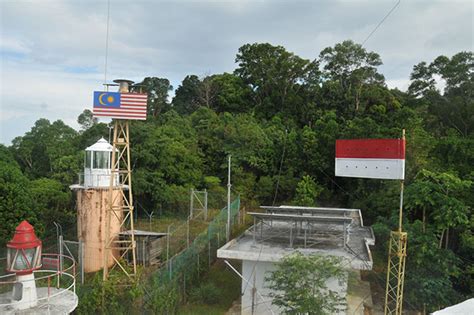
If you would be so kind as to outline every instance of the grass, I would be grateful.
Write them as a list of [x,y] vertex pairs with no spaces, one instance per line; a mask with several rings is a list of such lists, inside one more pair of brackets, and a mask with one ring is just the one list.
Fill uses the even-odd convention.
[[[165,216],[164,217],[154,218],[151,221],[146,218],[138,218],[135,224],[135,229],[155,232],[166,233],[168,232],[168,228],[169,226],[171,235],[170,240],[170,250],[169,255],[170,257],[184,249],[187,244],[188,233],[187,222],[185,218]],[[205,231],[208,225],[218,212],[217,210],[209,210],[208,219],[206,222],[201,218],[190,220],[189,227],[189,239],[191,243],[195,237],[204,231]],[[163,243],[162,247],[164,250],[163,254],[165,255],[166,247],[166,238],[163,238]],[[167,259],[164,256],[163,259]]]
[[[206,276],[202,279],[201,284],[210,283],[216,286],[220,291],[220,298],[218,304],[210,305],[202,303],[188,303],[180,307],[177,314],[192,315],[198,315],[202,314],[217,315],[225,314],[227,310],[231,307],[233,302],[240,297],[241,287],[241,281],[240,277],[227,267],[222,260],[219,260],[212,265]],[[239,269],[240,262],[239,265],[233,264]]]
[[[212,315],[216,314],[225,314],[231,307],[234,301],[240,297],[241,287],[241,280],[239,276],[228,267],[222,260],[217,260],[211,267],[205,275],[201,276],[200,280],[194,287],[206,284],[210,284],[216,287],[219,292],[218,304],[207,304],[202,301],[189,301],[179,306],[177,314],[193,315],[208,314]],[[173,217],[161,217],[150,220],[144,218],[138,219],[134,228],[158,232],[167,232],[168,226],[171,225],[170,252],[170,256],[178,252],[186,247],[187,237],[187,228],[186,219]],[[207,222],[201,218],[190,221],[189,230],[191,242],[199,234],[206,230],[209,223],[219,212],[219,210],[210,210]],[[233,236],[239,235],[248,228],[251,221],[246,215],[243,225],[236,224],[232,232]],[[240,270],[240,262],[233,263]]]

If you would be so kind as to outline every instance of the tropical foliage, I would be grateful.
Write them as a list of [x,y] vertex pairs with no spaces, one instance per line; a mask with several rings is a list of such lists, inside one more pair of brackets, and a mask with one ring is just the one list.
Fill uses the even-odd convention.
[[335,288],[328,288],[329,281],[333,282],[333,286],[337,286],[337,280],[344,280],[347,276],[347,271],[343,270],[341,259],[336,257],[317,255],[312,255],[306,256],[297,251],[296,253],[285,257],[277,264],[277,269],[269,273],[265,278],[271,291],[270,295],[273,299],[272,303],[282,309],[285,314],[294,314],[327,315],[334,314],[344,310],[344,299],[341,293]]
[[[133,178],[135,199],[151,212],[177,215],[186,213],[189,188],[206,188],[218,195],[227,179],[226,167],[227,155],[232,154],[232,187],[246,205],[297,203],[307,205],[319,204],[362,208],[365,224],[374,225],[377,241],[376,253],[386,256],[386,240],[390,230],[396,226],[399,185],[392,181],[339,178],[334,177],[334,148],[336,138],[397,138],[405,128],[407,137],[406,208],[404,222],[409,233],[406,293],[407,307],[421,309],[424,300],[428,309],[449,304],[473,294],[474,226],[472,183],[474,179],[474,69],[472,52],[460,52],[450,57],[440,56],[432,61],[423,61],[413,67],[408,92],[388,88],[380,71],[381,56],[349,40],[324,49],[311,60],[302,58],[280,46],[263,43],[245,44],[237,51],[235,72],[201,76],[188,74],[170,99],[171,84],[167,78],[146,77],[139,88],[149,92],[147,121],[132,123],[131,130]],[[83,150],[101,137],[108,138],[110,130],[106,124],[97,122],[87,109],[77,118],[82,130],[76,131],[62,122],[39,119],[27,133],[14,139],[9,147],[0,146],[0,243],[5,244],[19,220],[28,219],[41,231],[55,231],[52,222],[58,221],[65,226],[74,226],[73,197],[67,186],[76,182],[83,163]],[[450,293],[440,297],[439,292],[446,292],[448,286]]]

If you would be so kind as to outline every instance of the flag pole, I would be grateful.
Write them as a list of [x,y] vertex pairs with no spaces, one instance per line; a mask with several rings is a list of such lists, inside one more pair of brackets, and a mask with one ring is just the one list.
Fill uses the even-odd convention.
[[[402,232],[402,225],[403,207],[403,203],[404,185],[404,180],[403,178],[400,182],[400,197],[399,216],[399,232]],[[405,129],[403,129],[402,132],[402,141],[405,141]]]
[[[401,191],[400,192],[399,224],[398,231],[393,231],[390,233],[388,261],[387,270],[386,293],[385,300],[384,315],[403,315],[403,296],[405,272],[405,264],[407,252],[406,250],[407,246],[407,233],[402,231],[403,204],[404,178],[400,182]],[[402,141],[405,141],[405,128],[402,131]]]

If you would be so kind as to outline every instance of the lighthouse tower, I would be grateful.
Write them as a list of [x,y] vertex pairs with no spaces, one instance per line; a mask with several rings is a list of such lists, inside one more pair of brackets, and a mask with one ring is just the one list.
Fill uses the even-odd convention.
[[[117,173],[112,175],[111,163],[112,147],[105,139],[101,138],[93,145],[85,149],[85,155],[83,179],[77,184],[69,187],[76,192],[77,204],[77,227],[78,239],[82,241],[84,250],[83,259],[84,272],[93,272],[102,269],[104,265],[104,259],[103,246],[106,235],[106,212],[109,206],[109,188],[112,181],[114,187],[112,195],[112,199],[114,206],[121,207],[123,203],[123,199],[121,190],[128,188],[121,185]],[[110,231],[112,235],[118,235],[121,228],[122,216],[119,212],[111,218],[110,227]],[[109,255],[120,257],[119,250],[109,251]],[[107,264],[113,265],[114,259],[110,256]]]
[[30,223],[25,220],[18,225],[12,238],[7,244],[6,268],[0,268],[0,315],[25,315],[29,314],[42,315],[58,315],[70,314],[78,306],[78,297],[75,293],[75,259],[61,254],[42,253],[42,241],[36,236],[34,228]]

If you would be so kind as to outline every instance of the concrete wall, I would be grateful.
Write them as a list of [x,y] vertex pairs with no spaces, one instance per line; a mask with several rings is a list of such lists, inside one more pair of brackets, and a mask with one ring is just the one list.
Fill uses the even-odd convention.
[[[103,249],[102,249],[105,236],[106,218],[105,216],[108,205],[109,193],[108,189],[79,189],[77,192],[77,225],[78,239],[83,241],[84,247],[84,272],[94,272],[102,269],[104,261]],[[114,235],[120,232],[120,225],[121,221],[116,217],[123,218],[123,212],[115,212],[116,216],[112,213],[111,218],[110,235]],[[119,189],[113,191],[113,200],[115,200],[115,205],[122,205],[123,198]],[[119,251],[117,250],[111,253],[108,259],[109,266],[113,266],[114,262],[112,255],[119,257]]]
[[[267,286],[264,280],[266,274],[276,269],[276,265],[270,262],[242,260],[242,276],[249,281],[249,284],[242,280],[241,294],[242,292],[242,315],[250,315],[254,314],[265,315],[272,314],[269,309],[270,307],[275,314],[281,314],[281,310],[277,307],[271,304],[272,299],[268,296],[270,291],[266,286]],[[330,290],[340,293],[342,296],[346,296],[347,288],[347,282],[341,282],[334,278],[329,280],[325,283]],[[252,294],[254,283],[256,290],[263,296],[263,300],[257,293]],[[252,299],[254,301],[253,314],[252,311]],[[339,314],[346,314],[342,310]]]

